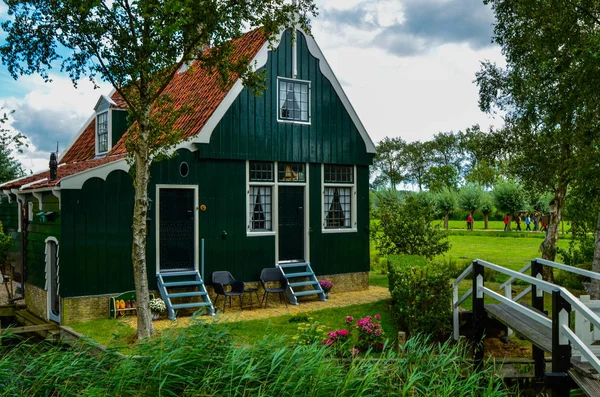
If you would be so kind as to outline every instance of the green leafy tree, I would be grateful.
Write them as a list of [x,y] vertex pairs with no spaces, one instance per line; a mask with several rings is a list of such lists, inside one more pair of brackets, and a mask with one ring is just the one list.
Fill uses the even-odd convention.
[[481,197],[480,204],[480,209],[484,217],[484,229],[488,230],[488,226],[489,214],[493,212],[494,210],[493,200],[491,195],[487,192],[484,192]]
[[400,137],[392,138],[384,137],[377,146],[373,167],[376,175],[373,185],[377,187],[388,187],[395,191],[398,184],[404,180],[403,169],[405,166],[404,150],[406,143]]
[[456,168],[450,165],[433,165],[427,171],[424,180],[425,187],[430,191],[434,192],[438,192],[444,189],[450,189],[456,191],[460,180],[459,174]]
[[[134,199],[132,260],[138,307],[138,338],[152,336],[154,332],[149,309],[146,263],[146,220],[150,167],[153,161],[169,155],[180,139],[182,133],[173,127],[177,114],[185,113],[185,108],[176,107],[164,91],[182,65],[196,59],[210,72],[217,72],[226,86],[233,76],[239,76],[247,87],[256,90],[264,89],[264,75],[253,71],[248,58],[235,59],[231,40],[241,35],[243,30],[261,27],[271,41],[282,28],[298,25],[309,32],[309,17],[317,12],[312,0],[297,0],[291,3],[275,0],[224,1],[208,0],[200,2],[192,0],[137,1],[64,1],[6,0],[11,18],[3,23],[2,27],[7,34],[4,45],[0,46],[0,56],[13,77],[36,73],[49,80],[49,69],[57,63],[67,72],[75,85],[82,78],[88,78],[94,82],[99,79],[110,83],[127,103],[130,121],[134,127],[128,135],[126,146],[131,165],[135,195]],[[211,44],[212,51],[201,51],[206,44]]]
[[419,191],[422,191],[424,186],[427,173],[432,163],[432,156],[431,143],[427,142],[423,143],[419,141],[415,141],[407,144],[405,148],[406,176],[407,181],[414,183],[419,187]]
[[435,195],[436,206],[439,211],[443,214],[444,218],[444,228],[448,231],[448,223],[450,215],[457,209],[458,205],[457,193],[453,190],[445,187]]
[[[534,0],[484,0],[485,4],[490,4],[497,20],[494,30],[493,41],[500,45],[507,61],[506,68],[485,61],[477,77],[480,94],[480,108],[488,113],[500,109],[506,113],[505,146],[513,155],[508,166],[511,174],[515,175],[534,192],[552,192],[548,230],[542,249],[542,257],[554,261],[557,246],[558,232],[568,188],[587,159],[598,157],[598,114],[600,110],[600,94],[595,87],[600,83],[598,45],[599,5],[593,0],[540,1]],[[551,279],[551,272],[546,272],[545,279]]]
[[12,132],[2,126],[8,121],[8,113],[3,113],[0,118],[0,183],[12,180],[24,176],[25,174],[20,162],[15,159],[13,155],[14,152],[22,152],[22,148],[26,146],[25,141],[26,137],[20,133]]
[[502,165],[505,158],[505,153],[503,145],[504,141],[501,136],[497,131],[492,130],[487,133],[481,130],[479,125],[474,125],[460,132],[460,144],[461,152],[464,157],[464,175],[467,182],[476,184],[490,189],[502,174]]
[[424,200],[419,200],[418,195],[408,194],[403,200],[392,196],[381,197],[376,214],[380,222],[371,229],[371,235],[376,244],[379,251],[384,254],[393,254],[400,253],[423,256],[430,259],[449,250],[450,246],[446,233],[433,225],[435,208]]
[[510,230],[510,225],[512,218],[512,216],[520,210],[524,208],[526,201],[524,191],[521,185],[510,181],[497,183],[492,194],[495,207],[505,214],[509,215],[509,222],[508,230]]
[[480,186],[469,184],[471,185],[466,185],[461,188],[458,194],[458,203],[460,208],[467,211],[472,215],[473,215],[475,211],[481,207],[482,201],[483,196],[485,192]]

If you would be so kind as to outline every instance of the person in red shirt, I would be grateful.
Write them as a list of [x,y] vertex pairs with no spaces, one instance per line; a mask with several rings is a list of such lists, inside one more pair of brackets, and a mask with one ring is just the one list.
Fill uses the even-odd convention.
[[473,218],[471,214],[469,213],[466,220],[467,224],[467,228],[468,230],[472,230],[473,228]]
[[504,222],[505,226],[504,227],[504,231],[509,231],[509,225],[510,217],[508,213],[504,218]]

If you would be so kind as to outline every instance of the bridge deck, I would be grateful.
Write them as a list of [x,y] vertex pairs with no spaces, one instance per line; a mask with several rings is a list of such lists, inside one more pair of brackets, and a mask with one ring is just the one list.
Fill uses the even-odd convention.
[[[504,304],[486,304],[485,309],[488,315],[496,319],[516,332],[547,353],[551,353],[552,345],[552,332],[551,328],[535,321],[511,307]],[[572,358],[571,363],[572,367],[569,374],[578,386],[589,396],[600,396],[600,375],[587,363]]]

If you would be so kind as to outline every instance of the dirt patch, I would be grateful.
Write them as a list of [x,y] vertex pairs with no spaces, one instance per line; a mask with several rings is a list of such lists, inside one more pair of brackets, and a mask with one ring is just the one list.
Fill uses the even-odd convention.
[[531,358],[532,354],[531,343],[521,340],[514,335],[510,338],[486,338],[484,341],[484,352],[486,357],[493,357],[497,359],[506,358]]
[[[10,290],[11,287],[11,283],[9,282],[6,284],[2,283],[1,285],[0,283],[0,306],[2,305],[6,305],[10,304],[9,299],[9,298],[6,287],[7,284]],[[16,286],[17,286],[15,282],[12,282],[12,292],[13,296],[15,296],[14,291],[15,293]]]
[[[383,287],[371,286],[366,290],[341,293],[336,293],[332,292],[326,302],[319,301],[313,298],[304,301],[300,301],[298,306],[290,305],[286,308],[285,304],[273,298],[273,302],[269,301],[267,308],[263,307],[259,308],[255,306],[251,309],[245,308],[241,311],[234,300],[231,308],[227,307],[225,313],[221,313],[219,309],[222,309],[221,298],[219,299],[216,317],[202,316],[207,321],[220,321],[233,322],[244,321],[296,314],[302,312],[311,312],[319,310],[374,302],[390,298],[390,294],[388,289]],[[157,331],[169,328],[187,327],[190,320],[190,316],[180,316],[174,322],[164,318],[154,321],[154,326]],[[128,316],[121,319],[125,323],[136,329],[136,316]]]

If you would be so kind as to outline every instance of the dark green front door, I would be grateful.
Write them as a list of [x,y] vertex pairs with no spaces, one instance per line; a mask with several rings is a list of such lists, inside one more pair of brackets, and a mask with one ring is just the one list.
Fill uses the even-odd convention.
[[288,261],[293,260],[304,261],[304,237],[305,233],[304,224],[304,187],[298,186],[279,186],[278,206],[279,226],[278,224],[279,246],[279,261]]
[[182,189],[162,188],[159,190],[160,194],[159,245],[160,243],[160,271],[189,270],[193,270],[195,267],[194,261],[195,257],[194,196],[195,192],[193,189]]

